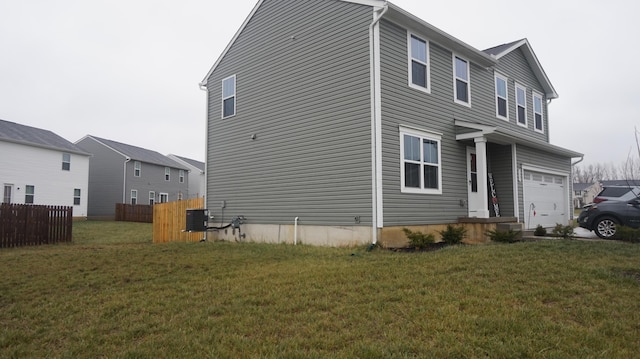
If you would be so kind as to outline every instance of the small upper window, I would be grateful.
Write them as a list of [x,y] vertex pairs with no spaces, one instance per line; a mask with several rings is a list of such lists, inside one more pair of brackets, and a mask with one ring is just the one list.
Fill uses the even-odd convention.
[[67,153],[63,153],[62,158],[62,170],[69,171],[70,169],[71,155]]
[[543,99],[541,95],[533,92],[533,105],[534,123],[534,127],[535,131],[540,132],[544,132],[543,117]]
[[165,181],[170,181],[170,169],[169,167],[165,167]]
[[433,194],[442,194],[441,151],[441,135],[401,128],[400,131],[401,153],[401,188],[402,192]]
[[430,83],[429,79],[430,75],[429,54],[429,45],[428,41],[422,39],[410,33],[408,36],[409,60],[409,86],[415,88],[428,92],[430,91]]
[[234,75],[229,77],[222,80],[222,118],[230,117],[235,115],[236,111],[236,76]]
[[516,106],[517,104],[516,111],[517,124],[525,127],[527,126],[526,101],[526,89],[516,83],[515,88]]
[[33,204],[34,202],[35,190],[35,186],[31,185],[26,185],[25,192],[25,204]]
[[134,176],[136,177],[140,177],[141,175],[141,163],[139,161],[135,161],[134,164]]
[[184,183],[185,177],[185,171],[183,170],[179,170],[179,183]]
[[74,196],[73,201],[74,205],[80,205],[81,201],[81,189],[74,189]]
[[499,74],[495,74],[495,81],[496,103],[496,117],[509,121],[508,110],[507,82],[507,79]]
[[454,55],[453,57],[454,75],[454,94],[455,102],[460,103],[466,105],[470,105],[470,72],[469,65],[468,61],[464,59]]

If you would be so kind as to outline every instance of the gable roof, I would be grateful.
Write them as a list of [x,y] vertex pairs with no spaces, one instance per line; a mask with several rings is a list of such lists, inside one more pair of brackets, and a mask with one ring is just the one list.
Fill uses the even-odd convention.
[[51,131],[29,126],[23,125],[0,119],[0,141],[10,142],[19,144],[32,146],[65,152],[89,156],[91,155],[74,144]]
[[175,155],[171,154],[167,155],[171,158],[175,158],[188,164],[198,169],[203,172],[205,171],[205,164],[206,163],[195,160],[188,158]]
[[[387,9],[381,13],[382,17],[405,27],[410,27],[427,35],[429,39],[441,45],[449,48],[469,58],[469,60],[483,66],[488,67],[494,65],[496,61],[489,55],[473,47],[437,28],[397,6],[387,1],[377,0],[335,0],[358,4],[380,9]],[[225,56],[261,5],[265,0],[259,0],[245,20],[204,78],[199,84],[202,89],[206,88],[208,80],[211,75]]]
[[640,180],[635,180],[632,179],[628,180],[606,180],[600,181],[603,187],[614,186],[640,186]]
[[574,191],[582,191],[587,189],[595,185],[597,182],[595,183],[573,183],[573,187]]
[[129,159],[152,164],[186,170],[189,169],[175,161],[157,152],[139,147],[90,135],[87,135],[77,142],[77,143],[87,138],[89,138],[118,153]]
[[500,45],[485,50],[483,51],[497,60],[520,48],[524,55],[536,77],[542,86],[548,99],[554,99],[559,97],[537,58],[527,38],[519,40],[513,42]]

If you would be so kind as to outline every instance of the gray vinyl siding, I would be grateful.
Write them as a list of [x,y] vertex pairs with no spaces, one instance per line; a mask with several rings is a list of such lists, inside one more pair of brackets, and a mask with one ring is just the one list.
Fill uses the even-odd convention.
[[88,207],[87,212],[88,217],[112,217],[115,213],[115,203],[121,203],[122,199],[124,175],[123,173],[125,157],[109,149],[90,138],[85,138],[76,144],[84,150],[92,154],[89,165]]
[[184,200],[188,198],[188,171],[185,170],[185,182],[179,183],[179,169],[170,167],[170,181],[165,181],[165,166],[141,162],[141,177],[134,177],[134,159],[127,163],[126,178],[127,178],[125,191],[126,197],[126,203],[131,203],[131,190],[138,190],[137,204],[149,204],[149,191],[155,191],[155,203],[160,203],[160,193],[167,193],[169,202],[178,200],[181,192]]
[[488,172],[493,174],[494,182],[498,200],[501,217],[514,217],[514,204],[513,197],[514,197],[513,176],[512,145],[507,145],[488,144]]
[[[371,178],[369,38],[368,27],[372,20],[372,9],[366,6],[334,1],[285,1],[267,0],[261,5],[207,80],[208,100],[207,207],[217,220],[225,222],[233,216],[244,215],[249,223],[264,224],[292,223],[295,217],[300,217],[300,224],[337,225],[354,225],[358,216],[361,225],[371,224]],[[221,79],[236,74],[236,116],[221,120]]]
[[[463,205],[467,199],[466,144],[455,140],[454,120],[462,113],[468,121],[473,115],[475,110],[453,103],[452,53],[430,42],[431,78],[431,94],[408,87],[407,31],[387,21],[381,21],[381,27],[382,152],[383,174],[384,226],[421,224],[454,223],[458,217],[467,216],[467,208]],[[400,141],[399,130],[400,125],[410,126],[442,134],[441,149],[442,195],[401,193]],[[472,104],[476,95],[472,87]],[[472,65],[472,80],[474,68]]]
[[[517,165],[518,169],[522,169],[523,164],[525,165],[530,165],[555,171],[566,173],[568,177],[566,185],[569,186],[567,201],[571,200],[572,193],[571,188],[571,158],[550,154],[524,146],[519,145],[516,147]],[[524,213],[523,182],[519,180],[518,187],[518,196],[520,207],[520,214]],[[521,222],[523,218],[521,214]]]
[[[501,58],[495,68],[497,72],[508,78],[507,85],[509,108],[509,128],[524,136],[549,142],[547,104],[544,90],[532,71],[521,49],[517,49]],[[517,83],[522,86],[526,87],[527,117],[527,128],[517,125],[516,112],[515,85]],[[533,99],[532,90],[543,96],[543,118],[544,134],[534,131]],[[496,119],[497,123],[504,125],[505,120]]]

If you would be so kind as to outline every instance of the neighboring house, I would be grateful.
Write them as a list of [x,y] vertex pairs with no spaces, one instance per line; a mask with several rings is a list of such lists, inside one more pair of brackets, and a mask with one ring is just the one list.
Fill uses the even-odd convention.
[[[465,222],[467,226],[501,220],[522,222],[526,228],[568,223],[572,216],[571,161],[583,154],[549,144],[549,102],[558,96],[526,38],[481,52],[389,2],[372,0],[348,1],[325,0],[307,1],[260,0],[201,83],[207,94],[207,208],[217,221],[224,223],[237,214],[247,217],[241,232],[250,240],[280,242],[296,237],[305,243],[337,245],[371,243],[390,245],[404,238],[402,227],[417,228],[431,232],[447,224]],[[211,234],[227,239],[235,230]],[[495,215],[494,194],[501,219],[489,218]]]
[[602,188],[606,187],[617,186],[615,187],[622,186],[640,186],[640,180],[636,180],[630,179],[632,180],[627,180],[621,179],[623,180],[604,180],[600,181],[601,185]]
[[2,203],[68,206],[73,206],[73,217],[87,217],[87,204],[89,165],[90,154],[67,140],[48,130],[23,125],[7,121],[0,120],[0,182],[3,186],[3,192]]
[[593,200],[597,194],[601,191],[603,187],[600,182],[593,183],[573,183],[574,196],[573,203],[575,208],[581,208],[585,205],[593,202]]
[[206,179],[205,174],[205,163],[195,160],[171,154],[167,156],[189,169],[188,188],[188,192],[186,198],[204,197],[205,193],[206,193],[205,184]]
[[157,152],[150,150],[94,136],[88,135],[76,142],[77,146],[92,154],[91,164],[89,170],[88,217],[96,219],[113,219],[115,215],[115,205],[119,203],[140,204],[153,204],[179,200],[185,198],[188,191],[188,168]]

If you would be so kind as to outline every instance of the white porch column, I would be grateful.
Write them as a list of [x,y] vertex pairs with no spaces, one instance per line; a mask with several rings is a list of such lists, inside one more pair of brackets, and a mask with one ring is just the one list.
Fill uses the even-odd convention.
[[477,218],[489,218],[490,216],[488,198],[488,187],[487,154],[487,141],[485,137],[478,137],[474,138],[476,154],[477,177],[478,187],[478,195],[479,199],[477,211]]

